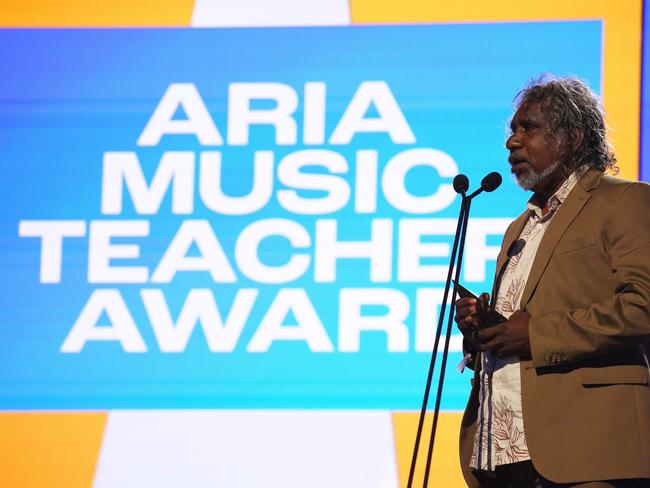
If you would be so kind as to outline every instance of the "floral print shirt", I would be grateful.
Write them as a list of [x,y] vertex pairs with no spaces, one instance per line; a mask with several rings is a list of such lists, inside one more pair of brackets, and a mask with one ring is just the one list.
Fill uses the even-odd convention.
[[[475,435],[473,452],[470,465],[475,469],[493,471],[496,466],[528,460],[529,456],[524,429],[521,401],[521,382],[519,361],[518,357],[503,358],[499,359],[488,352],[481,355],[478,427]],[[547,205],[548,211],[543,216],[538,195],[533,195],[528,203],[529,218],[519,238],[520,243],[508,261],[499,285],[495,307],[497,311],[507,318],[520,308],[520,302],[538,247],[549,224],[555,213],[578,180],[587,169],[583,167],[572,174],[549,200]]]

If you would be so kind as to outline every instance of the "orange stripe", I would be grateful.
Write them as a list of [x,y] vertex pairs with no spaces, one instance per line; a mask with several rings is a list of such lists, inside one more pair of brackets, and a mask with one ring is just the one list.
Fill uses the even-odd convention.
[[108,413],[1,413],[0,418],[0,485],[9,488],[88,488],[92,486],[94,474]]
[[136,27],[189,26],[194,8],[194,0],[88,0],[0,0],[0,27]]
[[639,159],[639,132],[642,0],[631,0],[623,2],[613,2],[609,0],[547,0],[543,2],[521,4],[520,0],[503,0],[490,2],[483,0],[446,1],[434,2],[427,0],[350,0],[352,24],[435,22],[469,22],[592,19],[602,19],[604,23],[604,50],[603,97],[621,170],[620,175],[632,179],[638,179]]
[[[462,414],[453,412],[442,412],[439,417],[434,449],[431,466],[428,485],[432,486],[450,488],[466,486],[461,473],[458,455],[459,450],[458,439]],[[412,454],[417,428],[419,413],[405,412],[394,412],[392,416],[400,487],[405,488],[407,484]],[[433,414],[426,414],[422,438],[420,445],[413,486],[422,486]]]

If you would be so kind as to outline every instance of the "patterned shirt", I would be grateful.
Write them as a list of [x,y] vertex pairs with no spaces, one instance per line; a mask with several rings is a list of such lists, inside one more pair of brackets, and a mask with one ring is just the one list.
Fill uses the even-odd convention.
[[[524,431],[521,401],[521,383],[519,357],[497,358],[488,352],[481,355],[478,428],[475,435],[473,451],[470,464],[471,468],[493,471],[496,466],[523,461],[530,459]],[[495,309],[507,318],[520,308],[520,302],[538,247],[549,224],[555,213],[587,168],[582,167],[570,176],[547,202],[547,213],[543,216],[539,195],[533,195],[528,203],[529,218],[519,238],[521,244],[516,247],[507,264],[500,282],[496,302]]]

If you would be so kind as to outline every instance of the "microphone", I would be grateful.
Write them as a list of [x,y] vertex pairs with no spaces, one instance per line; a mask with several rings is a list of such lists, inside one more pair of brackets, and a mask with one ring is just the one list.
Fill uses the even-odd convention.
[[467,176],[463,174],[459,174],[454,177],[453,182],[453,187],[456,193],[462,194],[464,195],[467,190],[469,186],[469,181]]
[[484,191],[488,192],[492,192],[501,185],[502,179],[501,175],[497,172],[491,172],[482,179],[481,183],[481,187]]
[[483,178],[480,188],[479,188],[469,195],[467,198],[472,199],[479,194],[484,191],[491,192],[498,188],[502,182],[502,176],[497,172],[491,172]]
[[507,251],[507,258],[509,259],[518,254],[521,253],[526,244],[525,240],[521,238],[517,240],[512,242],[510,246]]

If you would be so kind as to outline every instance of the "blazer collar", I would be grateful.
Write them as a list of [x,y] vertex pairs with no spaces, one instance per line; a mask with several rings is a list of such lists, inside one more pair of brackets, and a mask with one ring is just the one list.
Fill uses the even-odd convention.
[[[521,299],[521,308],[525,309],[533,294],[539,281],[549,262],[555,248],[564,234],[591,196],[591,191],[598,186],[603,173],[598,170],[593,169],[586,172],[574,187],[551,220],[543,236],[531,268]],[[524,219],[522,227],[515,236],[515,240],[523,229],[526,219]]]
[[[518,239],[525,226],[530,213],[529,209],[525,209],[512,223],[505,234],[501,249],[498,255],[496,266],[497,274],[504,264],[507,258],[507,254],[508,250],[514,241]],[[592,169],[587,171],[578,181],[574,188],[579,187],[585,192],[589,192],[597,187],[603,174],[601,171]]]
[[581,187],[588,192],[596,188],[597,188],[604,173],[602,171],[595,169],[589,169],[578,182],[577,185]]

